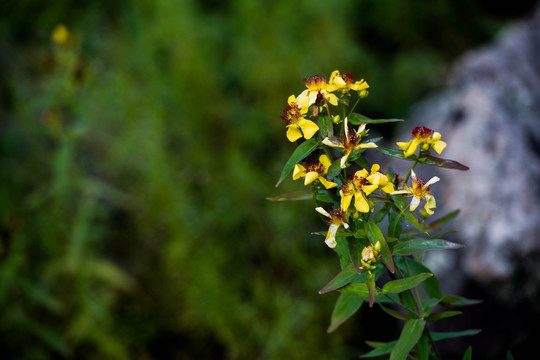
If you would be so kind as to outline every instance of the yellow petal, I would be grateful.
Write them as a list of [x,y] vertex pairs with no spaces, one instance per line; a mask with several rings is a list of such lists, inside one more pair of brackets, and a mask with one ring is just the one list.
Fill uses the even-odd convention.
[[380,165],[378,164],[373,164],[371,168],[371,172],[372,174],[377,173],[380,169]]
[[396,142],[396,143],[400,148],[404,150],[408,149],[410,144],[411,144],[412,141],[408,141],[410,142]]
[[288,126],[286,135],[288,139],[290,142],[294,142],[300,138],[302,137],[302,133],[300,129],[297,125],[291,125],[289,126]]
[[408,157],[414,154],[417,148],[420,143],[421,142],[415,139],[413,140],[412,140],[408,148],[405,150],[404,154],[407,158]]
[[332,188],[337,187],[337,183],[331,182],[325,179],[324,177],[320,176],[319,177],[319,181],[324,185],[326,189],[328,189]]
[[340,166],[343,170],[346,166],[346,162],[351,152],[349,149],[341,159],[340,164]]
[[312,183],[314,181],[319,177],[319,175],[318,173],[314,171],[311,171],[307,173],[306,172],[304,185],[308,185]]
[[355,197],[355,208],[360,212],[366,213],[370,211],[369,203],[368,203],[366,199],[362,193],[358,193]]
[[362,185],[362,189],[366,195],[368,195],[370,194],[378,188],[378,186],[376,185]]
[[384,192],[389,194],[393,192],[394,192],[394,184],[390,182],[389,181],[386,185],[381,188]]
[[348,209],[350,205],[352,199],[352,195],[347,194],[343,194],[340,190],[341,198],[341,207],[342,211],[346,212]]
[[296,180],[300,178],[305,176],[305,168],[303,165],[299,164],[295,164],[293,172],[293,180]]
[[339,101],[338,97],[335,95],[330,93],[328,94],[327,94],[326,98],[332,105],[337,106]]
[[314,209],[316,210],[316,211],[325,216],[329,218],[331,218],[330,214],[323,208],[322,207],[318,207]]
[[443,141],[438,141],[434,144],[433,143],[433,148],[438,154],[442,154],[441,153],[446,146],[447,144]]
[[305,89],[296,99],[296,101],[299,107],[302,108],[307,108],[310,106],[309,101],[309,90]]
[[291,106],[292,106],[293,103],[296,103],[296,98],[294,94],[292,95],[290,95],[287,101],[290,107]]
[[312,121],[304,119],[299,120],[299,125],[306,139],[310,139],[319,129],[319,127]]
[[328,169],[331,165],[331,163],[327,155],[324,154],[319,157],[319,162],[323,165],[324,169],[324,173],[326,173]]

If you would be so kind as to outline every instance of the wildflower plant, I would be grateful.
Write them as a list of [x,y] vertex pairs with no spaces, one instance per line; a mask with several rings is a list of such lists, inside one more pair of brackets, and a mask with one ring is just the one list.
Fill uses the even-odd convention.
[[[466,330],[448,333],[431,332],[428,323],[459,315],[459,311],[448,309],[453,306],[471,305],[478,302],[457,296],[443,295],[436,277],[422,262],[424,251],[459,249],[462,245],[443,239],[448,232],[441,228],[458,214],[458,210],[431,220],[436,211],[435,190],[441,180],[436,176],[425,182],[414,170],[417,164],[429,165],[460,170],[469,170],[466,166],[458,162],[438,157],[446,146],[441,134],[426,127],[415,127],[411,140],[396,143],[398,150],[377,146],[378,139],[370,138],[368,127],[382,123],[404,121],[399,119],[372,119],[354,112],[360,100],[368,95],[369,86],[364,79],[357,81],[352,74],[342,74],[337,70],[331,73],[328,83],[325,77],[315,75],[305,80],[306,89],[297,96],[289,96],[282,117],[285,121],[286,136],[289,141],[298,145],[283,168],[276,187],[292,173],[293,180],[303,179],[309,190],[285,194],[269,198],[274,201],[299,200],[315,200],[314,209],[328,225],[328,230],[313,233],[323,236],[325,244],[338,255],[342,270],[320,290],[320,295],[335,291],[340,293],[331,318],[328,332],[334,331],[365,303],[372,307],[376,304],[389,315],[405,322],[398,340],[387,342],[367,341],[373,349],[362,357],[387,356],[391,359],[441,359],[436,342],[443,339],[476,334],[479,330]],[[375,151],[410,162],[411,166],[404,179],[389,168],[385,169],[381,164],[369,164],[364,155],[365,151]],[[471,352],[469,348],[464,358],[470,358]]]

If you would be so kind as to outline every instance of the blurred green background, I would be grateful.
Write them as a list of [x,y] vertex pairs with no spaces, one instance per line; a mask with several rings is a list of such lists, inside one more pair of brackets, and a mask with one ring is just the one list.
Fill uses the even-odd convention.
[[[0,348],[5,359],[343,359],[358,357],[366,348],[361,339],[388,340],[397,334],[392,328],[379,333],[371,329],[373,313],[363,312],[334,333],[325,333],[337,294],[317,295],[317,291],[340,269],[338,259],[312,231],[325,230],[311,203],[275,203],[264,198],[303,187],[287,179],[278,189],[273,188],[282,167],[295,146],[285,139],[285,124],[279,117],[289,95],[304,90],[303,79],[317,73],[328,76],[334,68],[365,78],[372,88],[358,111],[372,117],[405,118],[409,107],[443,82],[451,61],[468,49],[489,42],[505,24],[524,13],[524,8],[501,11],[474,0],[292,1],[288,0],[82,1],[63,0],[51,2],[20,0],[0,3],[0,157]],[[61,47],[50,39],[52,30],[61,22],[72,32],[69,42]],[[380,132],[390,137],[395,129],[381,126]]]

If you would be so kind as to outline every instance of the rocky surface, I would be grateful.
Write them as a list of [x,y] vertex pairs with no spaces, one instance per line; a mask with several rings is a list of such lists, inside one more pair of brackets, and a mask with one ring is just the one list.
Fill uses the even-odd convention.
[[[467,54],[455,63],[446,89],[414,107],[406,128],[417,125],[425,125],[442,133],[448,145],[440,157],[457,160],[469,166],[471,171],[438,170],[437,174],[442,180],[434,189],[441,205],[447,210],[461,209],[461,214],[451,223],[458,232],[457,240],[467,244],[467,250],[461,250],[459,265],[466,276],[490,287],[502,301],[535,300],[540,294],[540,271],[538,267],[540,256],[540,6],[531,17],[503,31],[494,44]],[[431,260],[435,266],[438,258],[436,254]]]

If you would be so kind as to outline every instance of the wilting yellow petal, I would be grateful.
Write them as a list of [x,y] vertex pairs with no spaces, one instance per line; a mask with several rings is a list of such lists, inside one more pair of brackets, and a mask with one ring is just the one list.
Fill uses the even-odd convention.
[[420,199],[416,197],[413,197],[411,202],[410,205],[410,211],[414,211],[418,206],[420,203]]
[[329,93],[326,96],[326,98],[332,105],[337,106],[339,101],[338,97],[336,95]]
[[319,127],[312,121],[304,119],[301,119],[298,124],[300,127],[306,139],[310,139],[319,129]]
[[426,199],[426,203],[424,207],[425,211],[430,215],[434,215],[434,211],[432,209],[436,208],[436,201],[433,195],[428,195],[424,198]]
[[314,209],[316,210],[316,211],[325,216],[329,218],[331,218],[331,216],[325,209],[321,207],[318,207]]
[[326,237],[325,242],[330,248],[334,248],[337,244],[335,239],[336,233],[339,228],[339,225],[331,224],[329,227],[329,229]]

